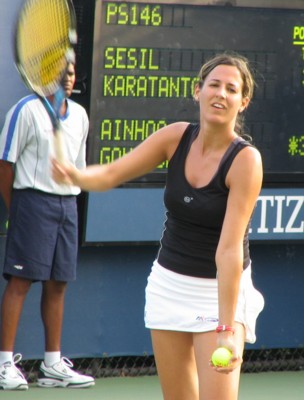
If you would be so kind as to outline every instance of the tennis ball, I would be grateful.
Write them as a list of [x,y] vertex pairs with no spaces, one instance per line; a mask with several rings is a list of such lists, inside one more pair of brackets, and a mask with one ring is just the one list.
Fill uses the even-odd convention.
[[226,348],[222,347],[220,347],[214,351],[211,358],[213,365],[217,367],[220,366],[224,367],[228,365],[231,359],[232,355],[231,351]]

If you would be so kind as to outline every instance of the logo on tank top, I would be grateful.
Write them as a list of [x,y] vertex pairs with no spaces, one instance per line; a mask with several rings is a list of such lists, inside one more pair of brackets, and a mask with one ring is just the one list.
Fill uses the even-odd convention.
[[186,203],[190,203],[193,199],[193,197],[185,196],[184,199],[185,204]]
[[13,267],[18,270],[23,270],[24,267],[20,265],[14,265]]

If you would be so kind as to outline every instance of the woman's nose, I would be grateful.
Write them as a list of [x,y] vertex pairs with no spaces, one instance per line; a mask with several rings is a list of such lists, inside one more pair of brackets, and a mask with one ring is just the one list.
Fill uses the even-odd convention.
[[225,86],[220,86],[217,88],[217,92],[216,94],[217,96],[222,98],[226,98],[226,91],[224,87]]

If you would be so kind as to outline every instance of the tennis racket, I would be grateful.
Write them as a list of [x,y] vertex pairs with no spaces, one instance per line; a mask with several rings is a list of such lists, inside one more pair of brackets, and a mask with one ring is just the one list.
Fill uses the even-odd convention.
[[[61,86],[61,82],[66,70],[68,63],[75,62],[75,54],[73,48],[77,41],[76,24],[76,20],[75,11],[71,0],[26,0],[19,13],[15,29],[14,46],[15,64],[26,86],[40,98],[51,120],[54,134],[54,145],[55,157],[58,162],[64,162],[65,156],[65,148],[60,126],[60,109],[65,96],[64,90]],[[49,100],[51,95],[52,101]]]

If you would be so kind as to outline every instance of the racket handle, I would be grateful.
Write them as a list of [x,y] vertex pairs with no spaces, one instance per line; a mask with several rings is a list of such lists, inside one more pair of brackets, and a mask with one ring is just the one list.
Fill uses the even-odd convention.
[[54,132],[54,148],[55,158],[58,163],[63,164],[67,160],[67,156],[65,144],[63,135],[61,130],[59,129]]

